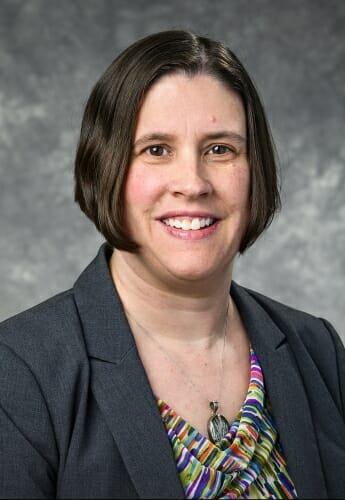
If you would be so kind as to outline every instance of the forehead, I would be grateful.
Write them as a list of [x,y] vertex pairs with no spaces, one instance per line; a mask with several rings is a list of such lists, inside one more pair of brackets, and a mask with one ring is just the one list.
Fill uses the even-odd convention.
[[164,76],[154,83],[146,93],[139,111],[136,130],[136,134],[147,133],[147,129],[155,129],[168,132],[177,132],[189,128],[208,128],[213,131],[219,128],[231,129],[241,134],[245,134],[246,126],[245,112],[241,98],[238,94],[212,76],[203,74],[190,77],[183,74],[173,74]]

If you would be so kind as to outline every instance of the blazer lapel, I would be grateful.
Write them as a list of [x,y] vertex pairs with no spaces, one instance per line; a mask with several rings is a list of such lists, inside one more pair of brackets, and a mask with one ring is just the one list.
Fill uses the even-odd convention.
[[[184,494],[177,472],[171,448],[153,395],[143,367],[136,350],[136,346],[108,269],[108,261],[112,251],[107,245],[103,245],[97,257],[82,274],[74,286],[74,294],[83,327],[86,346],[91,361],[92,375],[92,391],[106,420],[139,496],[145,498],[184,498]],[[295,484],[298,496],[304,498],[327,498],[326,488],[318,451],[311,413],[301,377],[283,333],[256,300],[244,289],[233,283],[231,293],[236,303],[262,367],[267,391],[283,449],[291,476]]]
[[246,290],[233,283],[231,293],[239,309],[252,344],[257,355],[263,370],[266,389],[272,407],[272,411],[278,430],[280,440],[290,473],[295,485],[298,497],[303,498],[327,498],[327,492],[309,405],[301,377],[290,350],[286,342],[284,333],[279,329],[265,311]]
[[93,359],[91,364],[93,376],[92,389],[99,406],[102,411],[128,471],[135,488],[141,498],[184,498],[184,493],[178,475],[170,444],[156,404],[135,350],[133,349],[122,363],[118,365]]
[[82,274],[74,286],[74,294],[83,327],[88,354],[91,359],[92,391],[105,418],[136,490],[140,498],[184,498],[184,494],[178,475],[171,447],[144,369],[137,352],[136,346],[119,299],[116,293],[108,268],[107,262],[112,250],[104,244],[97,257]]

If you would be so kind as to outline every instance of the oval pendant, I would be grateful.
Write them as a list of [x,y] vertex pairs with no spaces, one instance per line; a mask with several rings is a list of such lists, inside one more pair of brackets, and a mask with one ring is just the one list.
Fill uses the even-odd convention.
[[229,431],[230,426],[226,418],[222,415],[214,414],[209,418],[208,422],[207,427],[209,438],[214,444],[222,440]]

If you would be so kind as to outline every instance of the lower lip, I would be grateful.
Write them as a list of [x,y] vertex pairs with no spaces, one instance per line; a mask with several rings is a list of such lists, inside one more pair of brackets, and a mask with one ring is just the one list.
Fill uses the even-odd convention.
[[194,241],[204,239],[210,237],[217,229],[219,225],[220,221],[216,221],[215,223],[211,225],[198,230],[185,230],[167,225],[160,221],[160,223],[167,232],[172,236],[179,239],[188,240]]

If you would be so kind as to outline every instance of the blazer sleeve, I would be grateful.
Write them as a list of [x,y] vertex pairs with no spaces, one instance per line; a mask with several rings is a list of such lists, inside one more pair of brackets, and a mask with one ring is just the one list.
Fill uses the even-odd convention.
[[339,335],[331,324],[325,319],[321,318],[330,335],[333,342],[335,353],[336,367],[339,384],[340,402],[341,406],[340,410],[345,420],[345,348]]
[[55,486],[58,457],[55,437],[47,405],[43,394],[35,376],[25,362],[8,345],[0,344],[0,498],[55,498]]

